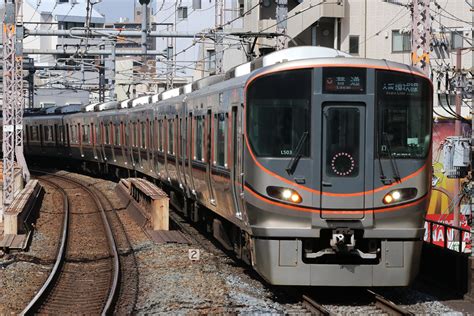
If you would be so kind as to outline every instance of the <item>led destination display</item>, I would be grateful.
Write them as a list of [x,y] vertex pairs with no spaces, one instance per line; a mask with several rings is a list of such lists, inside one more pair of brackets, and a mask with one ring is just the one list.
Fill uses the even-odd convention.
[[350,68],[325,68],[323,74],[323,93],[340,94],[362,94],[366,92],[366,69]]

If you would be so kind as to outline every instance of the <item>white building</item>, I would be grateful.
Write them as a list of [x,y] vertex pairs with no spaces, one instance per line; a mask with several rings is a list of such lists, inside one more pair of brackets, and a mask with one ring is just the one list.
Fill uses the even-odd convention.
[[[412,19],[408,0],[348,0],[334,1],[306,0],[302,1],[288,0],[287,33],[291,39],[288,46],[301,45],[315,45],[335,48],[359,57],[391,60],[411,65],[411,29]],[[445,79],[446,69],[453,68],[456,62],[456,49],[472,47],[472,28],[470,1],[456,0],[431,0],[431,8],[433,36],[432,42],[433,50],[430,55],[431,59],[432,78],[437,90],[440,81],[440,91],[452,91],[452,87],[445,87]],[[244,18],[244,31],[276,32],[276,1],[265,1],[259,6],[259,0],[248,0],[243,3],[245,12],[250,11]],[[259,39],[255,49],[264,54],[274,50],[275,41],[271,39]],[[462,54],[462,68],[467,71],[472,68],[473,53],[471,49],[463,49]],[[436,112],[442,115],[452,116],[438,106],[438,96],[434,98]],[[463,116],[470,116],[468,107],[463,105],[462,112]],[[454,93],[448,97],[450,103],[454,104]],[[446,102],[443,94],[440,101]],[[465,102],[470,102],[467,97]]]

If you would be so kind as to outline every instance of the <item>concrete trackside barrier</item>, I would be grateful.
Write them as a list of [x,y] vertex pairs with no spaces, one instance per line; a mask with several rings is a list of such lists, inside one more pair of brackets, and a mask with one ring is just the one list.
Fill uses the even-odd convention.
[[120,197],[127,205],[127,209],[132,217],[143,227],[148,226],[147,228],[154,230],[169,230],[169,199],[166,193],[154,184],[141,178],[130,178],[126,179],[121,179],[115,189]]
[[30,180],[26,185],[15,197],[13,202],[6,210],[4,214],[3,231],[3,238],[0,238],[0,248],[5,249],[26,249],[32,229],[31,224],[32,221],[43,192],[43,189],[38,180]]
[[42,188],[38,181],[39,180],[30,180],[26,185],[15,198],[12,204],[9,206],[4,215],[4,235],[11,234],[16,235],[24,233],[27,233],[25,224],[36,204],[38,198],[41,192]]

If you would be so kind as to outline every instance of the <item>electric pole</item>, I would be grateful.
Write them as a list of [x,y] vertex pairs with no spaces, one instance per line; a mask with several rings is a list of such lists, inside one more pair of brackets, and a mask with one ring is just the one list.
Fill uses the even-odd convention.
[[428,77],[430,69],[430,59],[431,27],[430,4],[430,0],[413,0],[412,7],[412,23],[411,32],[412,36],[411,49],[411,55],[412,65],[419,67]]
[[25,104],[23,85],[23,40],[24,34],[22,8],[22,0],[16,0],[16,15],[15,13],[16,28],[15,63],[15,76],[16,74],[15,83],[16,102],[15,113],[15,148],[16,162],[20,165],[23,177],[26,182],[29,181],[30,176],[23,151],[23,116]]
[[282,36],[276,36],[276,49],[279,50],[284,49],[288,47],[288,42],[286,34],[287,32],[287,25],[288,5],[288,0],[277,0],[276,18],[277,24],[276,28],[276,32]]
[[[142,68],[144,73],[148,73],[148,64],[147,49],[148,51],[147,43],[148,35],[150,30],[149,27],[149,21],[148,6],[150,2],[150,0],[139,0],[139,2],[142,6],[141,21],[141,33],[142,31],[141,40],[141,44],[143,57],[142,58],[143,66]],[[147,84],[147,92],[149,86]]]
[[13,202],[14,194],[14,170],[15,148],[15,136],[14,132],[15,124],[15,118],[14,114],[16,105],[15,80],[16,80],[15,53],[16,36],[15,29],[15,3],[11,0],[5,0],[5,12],[3,24],[3,104],[2,108],[3,114],[3,143],[2,147],[3,153],[3,207],[1,213],[1,221],[3,221],[3,215],[6,208]]
[[[3,103],[2,111],[3,113],[3,143],[2,147],[3,153],[3,207],[0,213],[0,221],[3,221],[3,215],[8,206],[13,202],[14,196],[14,171],[15,155],[17,161],[22,169],[23,176],[26,181],[29,180],[29,173],[23,153],[23,111],[24,107],[23,86],[23,58],[22,53],[23,29],[21,11],[22,0],[5,0],[5,11],[3,23]],[[19,17],[17,26],[17,11]]]
[[[166,90],[168,90],[172,89],[174,84],[173,81],[174,77],[173,68],[174,54],[173,39],[171,38],[167,38],[167,44],[166,57],[167,61],[166,66]],[[167,30],[172,27],[169,25],[167,25]]]
[[216,0],[215,11],[215,57],[216,65],[215,63],[216,70],[216,74],[220,74],[223,73],[223,55],[224,51],[223,46],[223,26],[225,17],[224,16],[225,4],[225,0]]

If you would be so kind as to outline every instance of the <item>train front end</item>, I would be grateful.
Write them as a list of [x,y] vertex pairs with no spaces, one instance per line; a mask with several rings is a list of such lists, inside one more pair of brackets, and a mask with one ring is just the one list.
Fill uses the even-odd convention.
[[406,286],[413,280],[418,271],[424,232],[424,216],[428,205],[430,188],[432,88],[430,81],[415,69],[405,65],[383,61],[349,58],[328,58],[285,62],[261,69],[248,78],[245,90],[244,198],[248,223],[252,233],[253,264],[256,270],[272,284],[286,285],[337,286]]

